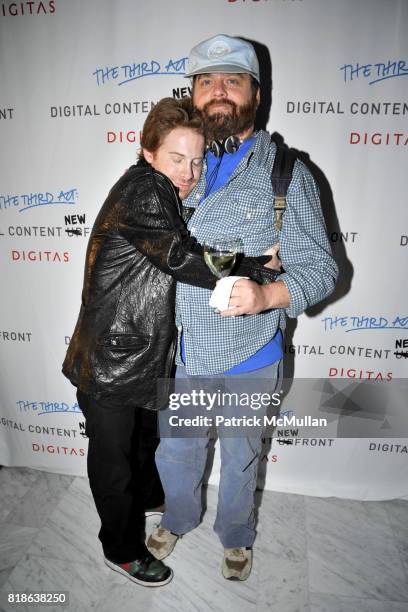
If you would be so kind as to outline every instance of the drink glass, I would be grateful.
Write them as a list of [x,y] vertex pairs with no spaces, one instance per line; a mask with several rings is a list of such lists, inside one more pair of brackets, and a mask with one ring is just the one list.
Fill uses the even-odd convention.
[[239,238],[217,238],[219,239],[206,240],[204,243],[204,259],[211,272],[220,279],[229,275],[235,264],[237,254],[243,252],[243,241]]

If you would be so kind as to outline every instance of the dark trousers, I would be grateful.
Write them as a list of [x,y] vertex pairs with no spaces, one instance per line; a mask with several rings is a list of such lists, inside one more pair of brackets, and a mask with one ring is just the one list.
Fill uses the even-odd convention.
[[157,437],[157,416],[156,412],[138,408],[115,408],[97,401],[78,390],[77,399],[86,421],[86,433],[89,439],[88,456],[88,474],[90,486],[101,523],[101,528],[99,534],[105,557],[116,563],[126,563],[139,558],[147,552],[144,542],[145,509],[160,506],[164,501],[164,494],[155,463],[155,451],[159,441]]

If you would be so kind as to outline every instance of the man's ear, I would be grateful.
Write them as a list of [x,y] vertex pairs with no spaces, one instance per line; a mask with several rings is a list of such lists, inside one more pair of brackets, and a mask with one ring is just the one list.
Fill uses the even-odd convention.
[[256,98],[257,108],[259,107],[260,103],[260,88],[258,87],[256,94]]
[[144,148],[142,148],[143,156],[145,160],[149,163],[151,163],[153,159],[153,153]]

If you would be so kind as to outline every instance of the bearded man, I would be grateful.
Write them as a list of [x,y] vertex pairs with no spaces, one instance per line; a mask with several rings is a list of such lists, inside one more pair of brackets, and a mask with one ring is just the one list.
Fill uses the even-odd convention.
[[[260,81],[258,61],[253,46],[245,40],[220,34],[195,46],[190,53],[187,76],[193,79],[192,103],[203,113],[208,143],[205,167],[200,181],[183,204],[193,210],[187,227],[201,243],[225,237],[238,237],[243,241],[245,255],[260,255],[279,241],[283,272],[273,284],[261,285],[246,279],[239,279],[233,287],[228,310],[218,313],[208,306],[209,290],[178,283],[176,317],[179,333],[176,379],[212,378],[216,381],[235,378],[269,380],[271,394],[276,388],[283,352],[283,335],[286,317],[297,317],[308,307],[322,300],[333,291],[338,270],[332,256],[321,209],[318,190],[312,176],[302,162],[296,161],[288,194],[282,229],[278,232],[274,217],[271,173],[277,147],[266,130],[254,131],[255,116],[260,100]],[[255,436],[219,436],[221,465],[217,513],[214,528],[224,548],[222,572],[226,579],[245,580],[250,574],[252,563],[252,547],[255,537],[254,497],[262,435],[261,431]],[[173,549],[178,537],[199,525],[202,511],[201,488],[209,440],[205,437],[163,438],[156,452],[156,462],[164,488],[166,509],[159,528],[148,539],[148,549],[159,559],[165,558]]]

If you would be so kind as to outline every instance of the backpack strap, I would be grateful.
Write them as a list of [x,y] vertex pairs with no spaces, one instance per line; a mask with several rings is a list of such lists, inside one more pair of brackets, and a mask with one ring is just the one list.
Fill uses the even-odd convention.
[[294,164],[296,160],[296,155],[294,151],[286,146],[276,144],[276,153],[271,176],[271,180],[274,194],[274,211],[275,227],[277,231],[282,231],[283,217],[286,207],[286,196],[292,177]]

